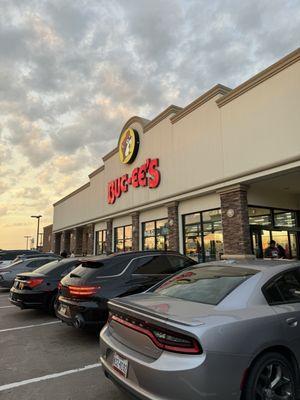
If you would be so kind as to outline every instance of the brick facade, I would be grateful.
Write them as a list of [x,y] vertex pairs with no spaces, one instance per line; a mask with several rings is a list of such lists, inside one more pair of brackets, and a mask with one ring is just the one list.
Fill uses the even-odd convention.
[[134,251],[138,251],[139,249],[139,244],[140,230],[139,217],[140,213],[139,212],[135,212],[131,214],[132,220],[132,250]]
[[70,252],[74,254],[76,256],[81,256],[83,252],[82,247],[83,229],[80,227],[76,228],[75,228],[71,231],[70,244]]
[[85,255],[93,255],[94,251],[94,224],[90,224],[85,226],[82,228],[82,254]]
[[53,236],[52,232],[53,228],[53,226],[52,224],[43,228],[43,247],[42,251],[45,252],[49,252],[52,250],[53,244]]
[[112,252],[112,248],[113,242],[112,244],[113,238],[113,221],[112,219],[108,219],[106,222],[107,226],[106,241],[106,250],[107,254],[111,254]]
[[179,229],[178,208],[178,202],[172,202],[167,205],[168,214],[169,236],[169,250],[178,251],[179,251]]
[[247,192],[247,187],[242,185],[238,185],[219,192],[220,194],[222,218],[224,249],[224,259],[233,256],[248,257],[252,258],[253,257],[252,253],[248,215]]

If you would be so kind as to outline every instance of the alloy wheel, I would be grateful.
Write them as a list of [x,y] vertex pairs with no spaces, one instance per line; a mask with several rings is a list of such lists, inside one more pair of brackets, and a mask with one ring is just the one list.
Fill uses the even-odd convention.
[[255,392],[255,400],[295,400],[293,377],[292,373],[288,367],[279,361],[275,360],[268,363],[262,367],[256,381]]

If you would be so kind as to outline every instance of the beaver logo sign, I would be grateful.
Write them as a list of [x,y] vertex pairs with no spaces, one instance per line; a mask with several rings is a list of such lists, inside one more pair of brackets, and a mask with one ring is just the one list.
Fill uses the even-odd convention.
[[126,130],[120,135],[118,147],[119,151],[119,157],[121,162],[125,164],[129,164],[133,162],[138,152],[139,146],[139,135],[137,131],[130,128]]

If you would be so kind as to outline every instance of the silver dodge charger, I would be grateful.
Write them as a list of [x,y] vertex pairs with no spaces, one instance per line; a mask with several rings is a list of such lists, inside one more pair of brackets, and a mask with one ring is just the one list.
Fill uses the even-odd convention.
[[106,376],[138,398],[158,400],[177,399],[202,400],[291,400],[300,398],[300,262],[277,260],[223,261],[197,265],[184,270],[144,293],[110,301],[108,322],[100,333],[101,362]]

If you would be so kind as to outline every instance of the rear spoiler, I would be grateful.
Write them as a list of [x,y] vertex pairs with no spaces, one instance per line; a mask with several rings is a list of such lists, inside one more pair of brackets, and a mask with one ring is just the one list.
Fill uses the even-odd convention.
[[167,317],[159,313],[154,311],[147,308],[139,307],[135,305],[131,304],[124,304],[124,302],[117,300],[119,299],[116,299],[108,301],[108,304],[109,308],[118,312],[124,313],[132,311],[137,314],[144,318],[150,317],[150,318],[155,320],[158,321],[164,321],[174,323],[185,326],[197,326],[204,325],[204,323],[203,322],[191,323],[184,322],[180,320],[173,318],[169,316]]

